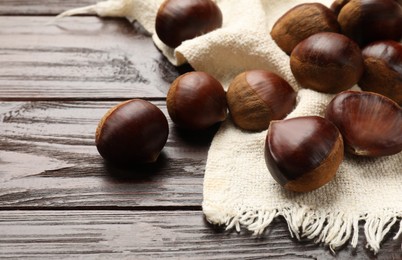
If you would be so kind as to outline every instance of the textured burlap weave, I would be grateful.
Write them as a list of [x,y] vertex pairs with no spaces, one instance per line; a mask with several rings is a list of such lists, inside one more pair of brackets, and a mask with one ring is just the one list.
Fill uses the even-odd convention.
[[[367,244],[373,251],[377,252],[385,235],[394,224],[401,225],[397,237],[402,231],[402,153],[392,156],[374,159],[364,159],[346,155],[334,180],[316,191],[300,194],[284,191],[271,177],[265,165],[263,154],[264,142],[266,131],[255,133],[244,132],[236,128],[228,117],[214,138],[208,154],[204,183],[203,212],[211,223],[222,224],[239,229],[244,227],[260,235],[276,216],[282,216],[286,219],[292,236],[299,238],[307,237],[329,245],[332,250],[348,242],[357,246],[359,220],[363,221]],[[64,15],[79,13],[92,13],[101,16],[116,16],[139,21],[152,35],[154,42],[171,62],[176,65],[188,62],[197,70],[208,72],[222,82],[226,89],[232,78],[244,70],[257,69],[266,69],[281,75],[298,91],[298,102],[296,108],[288,117],[308,115],[321,115],[332,96],[300,88],[291,74],[288,56],[279,49],[271,38],[269,33],[274,23],[282,14],[295,5],[310,1],[290,0],[286,1],[270,0],[218,0],[224,19],[222,28],[194,39],[186,41],[174,50],[163,45],[154,33],[154,23],[157,10],[162,0],[110,0],[96,5],[68,12]],[[318,1],[327,6],[331,5],[331,0]]]

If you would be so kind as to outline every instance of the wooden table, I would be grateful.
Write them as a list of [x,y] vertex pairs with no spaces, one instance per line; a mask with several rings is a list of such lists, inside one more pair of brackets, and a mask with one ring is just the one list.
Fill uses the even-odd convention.
[[207,154],[214,130],[202,136],[193,136],[177,129],[170,120],[170,136],[159,163],[153,167],[137,169],[121,169],[105,164],[94,146],[94,134],[98,121],[111,106],[130,98],[143,98],[154,103],[166,113],[165,98],[170,83],[181,73],[190,70],[189,66],[176,68],[167,62],[138,24],[131,24],[123,19],[102,19],[82,16],[62,19],[56,27],[45,25],[54,15],[66,9],[95,3],[95,0],[70,1],[54,0],[50,1],[2,0],[0,4],[0,245],[0,258],[25,258],[143,259],[163,258],[184,259],[377,259],[402,259],[401,240],[393,241],[394,229],[387,238],[379,255],[375,256],[364,247],[366,241],[362,232],[357,250],[347,245],[335,256],[326,248],[308,241],[298,242],[290,237],[286,223],[281,219],[276,219],[261,238],[256,238],[246,231],[239,233],[211,225],[204,219],[201,208],[203,178]]

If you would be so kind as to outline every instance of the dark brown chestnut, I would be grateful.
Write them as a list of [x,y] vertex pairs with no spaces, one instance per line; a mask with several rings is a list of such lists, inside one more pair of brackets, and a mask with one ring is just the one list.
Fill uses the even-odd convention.
[[227,113],[227,109],[226,94],[220,82],[205,72],[195,71],[193,72],[189,72],[180,76],[172,83],[167,95],[167,107],[169,115],[174,123],[183,128],[194,130],[202,130],[210,127],[213,125],[226,119]]
[[357,42],[360,46],[364,46],[372,42],[382,40],[392,40],[399,41],[402,36],[402,7],[394,0],[350,0],[340,11],[338,17],[338,21],[341,27],[342,33]]
[[96,130],[96,136],[95,138],[96,146],[100,154],[105,160],[115,164],[128,165],[147,163],[151,163],[156,161],[168,138],[169,129],[167,119],[161,110],[153,104],[147,101],[140,99],[132,99],[117,105],[109,110],[100,121]]
[[323,32],[311,36],[299,43],[295,48],[291,54],[290,61],[291,70],[296,79],[303,87],[326,93],[337,93],[350,88],[357,83],[363,73],[364,66],[361,51],[357,44],[345,36],[340,34],[328,32]]
[[340,133],[334,124],[324,118],[316,116],[307,116],[278,121],[272,121],[269,126],[266,138],[264,151],[265,153],[265,161],[268,169],[275,180],[287,190],[299,192],[307,192],[318,188],[324,185],[333,179],[343,159],[344,153],[343,141]]
[[234,123],[239,127],[245,130],[254,131],[261,131],[267,129],[271,120],[277,120],[283,118],[294,109],[296,98],[296,93],[290,85],[282,78],[274,73],[264,70],[251,70],[242,73],[235,77],[229,86],[227,93],[227,101],[229,110]]
[[271,36],[281,49],[288,54],[290,54],[296,45],[307,37],[319,32],[340,32],[340,27],[334,14],[329,8],[319,3],[308,3],[306,4],[301,4],[294,7],[287,12],[281,17],[278,20],[274,25],[271,31]]
[[337,94],[329,104],[327,108],[325,117],[336,125],[343,136],[346,150],[352,154],[370,157],[392,155],[398,153],[402,150],[402,109],[392,100],[382,95],[370,92],[347,91]]
[[180,45],[185,40],[194,38],[212,31],[222,26],[222,13],[216,3],[210,0],[165,0],[158,10],[155,23],[155,30],[160,40],[168,46],[174,48]]
[[363,49],[363,55],[365,68],[365,72],[359,82],[359,86],[366,91],[375,92],[386,96],[392,99],[402,107],[402,44],[394,41],[381,41],[370,44]]

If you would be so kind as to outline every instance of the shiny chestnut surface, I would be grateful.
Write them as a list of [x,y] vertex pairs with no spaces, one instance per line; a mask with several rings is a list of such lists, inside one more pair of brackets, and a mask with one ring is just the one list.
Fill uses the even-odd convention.
[[340,27],[337,21],[336,15],[327,7],[319,3],[307,3],[305,4],[301,4],[294,7],[287,12],[281,17],[278,20],[274,25],[271,31],[271,36],[282,50],[288,54],[290,54],[296,45],[303,40],[308,37],[319,32],[340,32]]
[[107,161],[118,164],[124,165],[128,165],[140,163],[150,163],[156,161],[168,138],[169,129],[167,119],[160,109],[151,103],[147,101],[139,99],[134,99],[122,103],[110,109],[101,120],[97,128],[95,140],[97,148],[101,156]]
[[386,96],[392,99],[401,106],[402,104],[402,44],[394,41],[379,41],[368,45],[363,50],[363,54],[365,69],[363,76],[359,82],[359,85],[363,90],[375,92]]
[[357,83],[363,73],[363,60],[360,49],[355,43],[345,36],[337,33],[323,32],[311,36],[299,43],[292,52],[290,59],[290,64],[292,72],[297,80],[303,87],[312,89],[320,92],[331,93],[337,93],[350,88]]
[[178,77],[172,84],[167,95],[167,107],[169,115],[174,123],[183,128],[193,130],[202,130],[210,127],[213,125],[226,119],[227,113],[227,109],[226,94],[221,83],[205,72],[197,71],[189,72]]
[[341,32],[355,41],[361,46],[365,46],[369,43],[380,40],[392,40],[399,41],[402,37],[402,7],[394,0],[350,0],[340,11],[338,17],[338,21],[341,26]]
[[174,48],[180,45],[185,40],[191,39],[209,32],[221,27],[223,18],[221,11],[214,1],[208,0],[165,0],[158,10],[155,23],[155,30],[160,40],[168,46]]
[[234,122],[237,126],[245,130],[254,131],[259,131],[267,129],[271,120],[277,120],[283,118],[293,110],[296,102],[296,93],[290,85],[282,78],[276,74],[265,70],[250,70],[237,75],[229,86],[227,93],[227,99],[229,111]]
[[384,96],[370,92],[347,91],[337,94],[329,104],[327,108],[325,117],[336,125],[341,133],[344,139],[346,150],[355,155],[368,156],[381,156],[392,155],[398,153],[402,150],[402,109],[392,100]]
[[321,117],[315,116],[307,116],[278,121],[274,121],[270,124],[267,135],[265,145],[265,160],[270,173],[277,182],[286,188],[295,191],[309,191],[320,187],[329,181],[333,178],[343,158],[343,144],[341,136],[337,128],[329,121]]

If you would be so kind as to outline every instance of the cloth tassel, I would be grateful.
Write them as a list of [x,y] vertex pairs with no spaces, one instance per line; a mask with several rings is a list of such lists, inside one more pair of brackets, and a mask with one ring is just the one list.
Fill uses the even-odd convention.
[[299,240],[305,238],[316,241],[314,243],[322,243],[328,246],[333,253],[339,248],[349,241],[353,248],[357,247],[359,236],[359,221],[365,221],[364,228],[364,232],[367,242],[366,247],[370,249],[376,254],[379,250],[384,237],[388,233],[395,223],[399,222],[400,227],[394,239],[397,239],[402,233],[402,216],[392,212],[385,212],[382,214],[360,216],[353,214],[347,214],[342,212],[330,213],[317,210],[308,209],[307,207],[295,206],[282,209],[258,210],[252,210],[248,209],[240,210],[241,214],[239,216],[231,217],[227,216],[226,222],[227,230],[234,229],[239,232],[243,226],[250,231],[256,236],[260,236],[276,217],[281,216],[286,220],[291,236]]

